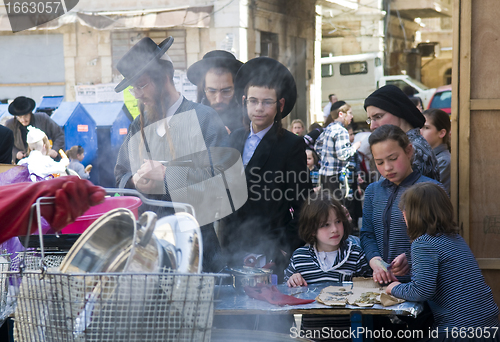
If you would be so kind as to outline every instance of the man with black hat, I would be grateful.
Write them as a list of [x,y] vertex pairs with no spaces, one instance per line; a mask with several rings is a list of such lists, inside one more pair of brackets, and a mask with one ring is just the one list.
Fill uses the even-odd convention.
[[438,181],[440,180],[440,176],[437,159],[429,144],[420,133],[420,129],[425,125],[425,118],[415,105],[401,89],[393,85],[386,85],[375,91],[365,99],[364,107],[367,112],[368,119],[365,121],[369,124],[372,131],[381,126],[391,124],[400,127],[407,135],[413,147],[413,160],[412,167],[414,171],[419,170],[421,174]]
[[[166,52],[173,42],[173,38],[169,37],[158,45],[148,37],[142,39],[125,54],[117,64],[117,68],[125,78],[114,88],[117,93],[132,85],[130,91],[138,100],[141,114],[132,122],[127,136],[120,149],[115,170],[116,183],[119,187],[134,188],[153,199],[190,204],[194,207],[197,221],[201,224],[203,243],[203,266],[206,271],[218,271],[213,259],[220,247],[212,223],[231,212],[227,198],[226,188],[221,179],[221,171],[227,164],[225,158],[229,154],[227,144],[228,135],[224,126],[216,112],[209,107],[189,101],[176,91],[173,80],[174,70],[172,63]],[[173,210],[154,207],[146,209],[153,210],[160,216],[172,214]],[[234,193],[232,204],[235,209],[239,208],[236,202]]]
[[12,162],[15,163],[26,156],[28,147],[27,138],[28,131],[27,127],[30,126],[36,127],[44,132],[52,143],[52,147],[48,154],[54,159],[58,158],[58,151],[65,148],[65,140],[64,133],[60,126],[46,114],[41,112],[33,113],[36,104],[34,100],[23,96],[18,96],[9,106],[7,111],[15,117],[10,119],[6,122],[6,126],[11,129],[14,135],[14,146],[12,150]]
[[246,259],[248,264],[257,265],[272,261],[275,265],[275,272],[281,279],[292,252],[301,245],[297,223],[300,210],[312,187],[307,166],[304,139],[282,128],[281,120],[288,115],[293,108],[297,97],[296,85],[293,77],[287,68],[276,60],[264,56],[247,61],[240,69],[235,80],[237,101],[241,103],[251,122],[249,126],[235,131],[230,136],[231,146],[240,151],[244,164],[249,197],[247,202],[234,214],[227,218],[222,241],[223,247],[233,257],[232,264],[241,266]]
[[241,108],[238,104],[234,96],[234,79],[239,69],[243,63],[238,60],[229,52],[221,50],[216,50],[208,52],[204,55],[203,59],[190,66],[187,71],[187,78],[194,84],[198,86],[199,95],[203,93],[201,103],[211,106],[218,113],[227,129],[231,132],[239,128],[243,127],[243,118]]

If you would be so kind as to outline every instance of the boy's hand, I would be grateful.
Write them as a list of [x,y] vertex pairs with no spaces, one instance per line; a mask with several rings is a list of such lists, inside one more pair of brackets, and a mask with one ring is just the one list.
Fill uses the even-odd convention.
[[307,283],[303,278],[300,273],[295,273],[288,279],[287,283],[289,287],[306,286],[307,286]]

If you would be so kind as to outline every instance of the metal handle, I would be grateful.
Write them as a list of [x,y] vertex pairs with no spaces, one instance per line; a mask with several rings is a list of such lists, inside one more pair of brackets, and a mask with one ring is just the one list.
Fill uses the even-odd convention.
[[118,193],[128,195],[136,196],[140,198],[143,203],[154,206],[164,207],[176,209],[181,210],[190,214],[194,217],[196,217],[194,208],[192,205],[185,203],[156,200],[153,200],[145,197],[143,194],[136,190],[131,189],[111,188],[105,188],[105,191],[109,194]]
[[141,226],[141,231],[143,231],[143,235],[138,244],[138,245],[142,247],[146,247],[150,240],[154,232],[156,226],[157,216],[155,213],[148,211],[142,214],[139,219],[138,222]]
[[41,219],[41,205],[49,205],[54,204],[55,197],[39,197],[34,204],[32,204],[30,211],[30,216],[29,218],[25,243],[25,248],[23,252],[23,256],[21,262],[20,260],[19,269],[20,273],[22,273],[25,267],[26,252],[27,252],[29,245],[29,241],[31,233],[31,228],[33,221],[33,214],[36,210],[36,215],[38,227],[40,246],[41,259],[40,260],[40,267],[43,274],[47,268],[44,261],[45,257],[44,250],[43,235]]

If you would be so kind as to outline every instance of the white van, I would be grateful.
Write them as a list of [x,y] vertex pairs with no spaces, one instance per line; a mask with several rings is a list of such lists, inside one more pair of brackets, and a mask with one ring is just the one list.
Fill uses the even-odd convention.
[[428,103],[436,89],[430,89],[421,83],[406,75],[383,76],[383,52],[378,53],[368,53],[364,54],[321,58],[322,74],[322,106],[324,107],[328,102],[328,94],[335,94],[339,100],[343,100],[350,104],[353,110],[354,121],[366,121],[366,113],[363,106],[365,98],[377,89],[387,84],[392,84],[398,86],[401,90],[406,86],[410,86],[414,88],[417,96],[421,98],[426,109]]

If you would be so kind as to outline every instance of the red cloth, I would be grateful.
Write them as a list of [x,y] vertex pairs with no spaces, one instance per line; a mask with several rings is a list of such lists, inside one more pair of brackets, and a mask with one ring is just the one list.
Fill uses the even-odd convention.
[[260,285],[262,286],[250,287],[248,286],[243,288],[245,292],[249,297],[256,299],[266,301],[272,304],[283,306],[284,305],[294,305],[307,304],[311,303],[315,301],[314,299],[310,300],[297,298],[293,296],[283,294],[278,290],[276,286],[272,285]]
[[[66,176],[34,183],[21,183],[3,186],[0,187],[0,222],[2,222],[2,227],[0,230],[0,243],[18,235],[26,235],[28,226],[31,206],[40,197],[55,197],[54,204],[41,206],[41,214],[47,221],[55,231],[59,231],[85,212],[89,207],[104,202],[105,192],[103,188],[94,185],[89,181],[83,180],[76,176]],[[34,215],[31,233],[37,230],[37,224],[36,215]]]

